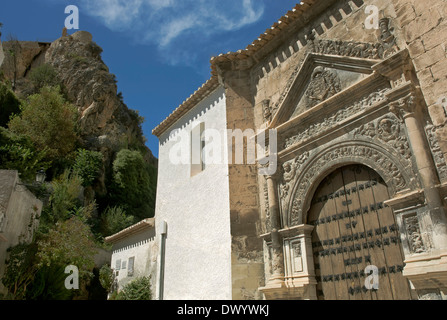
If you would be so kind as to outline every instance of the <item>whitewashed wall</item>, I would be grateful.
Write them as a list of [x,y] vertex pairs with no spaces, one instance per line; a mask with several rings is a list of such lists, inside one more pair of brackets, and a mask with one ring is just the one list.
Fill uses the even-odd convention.
[[[151,275],[156,269],[156,264],[157,250],[155,242],[155,228],[149,228],[134,235],[131,235],[113,244],[112,250],[111,267],[117,275],[117,279],[120,290],[125,285],[138,277]],[[128,277],[128,262],[130,257],[135,257],[133,276]],[[155,297],[155,279],[151,279],[151,288],[153,297]],[[117,270],[116,265],[117,260],[122,261],[119,270]],[[123,262],[125,262],[125,268],[123,268]]]
[[[164,290],[164,299],[168,300],[179,299],[220,299],[231,299],[231,246],[229,200],[228,166],[223,163],[217,164],[207,164],[205,170],[192,177],[190,164],[174,164],[170,158],[170,152],[179,145],[179,133],[186,133],[186,137],[190,136],[191,129],[200,122],[205,122],[205,130],[216,129],[222,138],[221,145],[221,154],[226,158],[226,113],[224,89],[219,87],[184,116],[166,132],[160,137],[156,216],[156,228],[163,221],[167,222],[167,231],[165,261]],[[175,128],[181,130],[176,134],[170,134]],[[156,241],[160,240],[159,231]]]

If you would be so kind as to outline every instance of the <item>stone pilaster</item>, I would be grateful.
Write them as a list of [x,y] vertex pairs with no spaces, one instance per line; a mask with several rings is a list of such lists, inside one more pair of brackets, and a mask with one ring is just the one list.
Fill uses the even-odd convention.
[[[410,207],[410,210],[401,210],[401,226],[409,244],[405,259],[406,264],[403,273],[413,284],[420,299],[430,299],[442,297],[441,291],[445,291],[447,287],[447,219],[445,205],[441,195],[440,184],[435,165],[423,127],[420,121],[422,113],[420,109],[422,101],[414,91],[406,96],[390,103],[390,110],[396,114],[405,124],[412,151],[425,198],[425,206],[421,206],[416,210]],[[410,214],[413,209],[417,214]]]
[[284,262],[282,242],[279,233],[280,225],[278,201],[277,192],[277,186],[276,181],[274,176],[267,176],[268,193],[269,205],[270,221],[271,225],[272,253],[272,275],[270,279],[269,278],[269,283],[276,283],[284,281]]

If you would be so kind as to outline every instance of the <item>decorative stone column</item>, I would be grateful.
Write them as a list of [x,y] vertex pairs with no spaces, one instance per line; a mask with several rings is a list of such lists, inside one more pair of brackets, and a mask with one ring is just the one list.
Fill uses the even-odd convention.
[[417,100],[415,93],[411,93],[397,101],[390,103],[390,110],[405,122],[409,140],[413,154],[415,159],[420,180],[422,184],[427,206],[429,209],[432,225],[433,247],[439,249],[447,249],[447,218],[445,212],[444,204],[439,189],[440,182],[437,175],[435,166],[424,130],[418,119],[417,112],[417,108],[420,104]]
[[268,282],[271,283],[282,283],[284,280],[284,265],[283,248],[282,243],[279,232],[280,226],[278,198],[277,195],[277,186],[275,176],[267,176],[268,195],[269,203],[269,209],[271,228],[272,256],[272,275]]
[[420,180],[425,201],[417,206],[414,205],[400,211],[400,217],[401,233],[405,235],[408,244],[404,247],[406,264],[403,273],[413,284],[420,299],[441,299],[441,292],[447,290],[447,219],[445,207],[440,190],[440,183],[425,133],[419,119],[423,119],[420,107],[422,103],[418,98],[417,91],[410,93],[404,97],[390,103],[390,110],[398,116],[405,124]]
[[266,299],[316,299],[316,284],[311,242],[311,233],[314,227],[309,225],[300,225],[289,228],[281,229],[279,207],[277,183],[276,182],[276,176],[266,176],[267,184],[270,222],[271,230],[268,234],[263,236],[267,244],[266,246],[270,254],[265,256],[270,256],[271,268],[270,276],[265,286],[258,289],[265,294]]

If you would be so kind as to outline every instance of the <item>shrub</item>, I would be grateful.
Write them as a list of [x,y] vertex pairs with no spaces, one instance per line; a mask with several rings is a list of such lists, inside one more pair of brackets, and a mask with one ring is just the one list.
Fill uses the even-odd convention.
[[101,171],[103,164],[103,157],[102,153],[83,149],[79,149],[75,159],[75,163],[73,167],[73,171],[79,175],[82,179],[82,185],[85,187],[92,185],[98,176]]
[[79,278],[80,282],[88,283],[93,276],[92,271],[94,267],[94,256],[97,252],[94,237],[89,226],[78,217],[74,216],[64,222],[59,222],[46,234],[38,241],[38,249],[37,256],[39,269],[43,267],[76,265],[78,267],[79,273]]
[[111,292],[113,287],[114,281],[115,279],[113,271],[107,264],[106,264],[101,267],[101,268],[99,272],[99,280],[101,285],[107,292]]
[[103,213],[101,219],[102,233],[105,237],[116,233],[130,226],[135,223],[135,218],[132,216],[128,216],[125,211],[120,207],[117,206],[113,207],[108,207]]
[[9,121],[11,115],[20,113],[20,101],[8,87],[2,83],[0,83],[0,126],[5,127]]
[[51,164],[51,162],[45,160],[46,154],[46,150],[38,151],[27,136],[17,135],[10,132],[6,129],[0,127],[0,169],[13,170],[17,170],[20,174],[21,179],[26,182],[34,180],[37,171],[42,168],[47,169]]
[[21,106],[21,114],[14,116],[8,124],[9,127],[12,132],[28,136],[37,149],[41,151],[46,150],[49,160],[62,159],[75,150],[75,147],[79,140],[76,129],[77,123],[77,109],[65,100],[61,94],[59,87],[45,87],[37,94],[31,95]]
[[148,277],[140,277],[127,284],[118,294],[116,297],[116,300],[152,300],[152,294],[150,282],[150,276]]
[[30,80],[33,85],[35,92],[39,92],[43,87],[47,86],[51,87],[58,86],[60,82],[57,75],[56,71],[51,65],[47,64],[42,65],[37,67],[32,70],[30,74]]
[[113,184],[111,190],[111,200],[123,206],[129,214],[133,215],[140,219],[153,217],[155,206],[155,182],[156,178],[155,171],[145,162],[141,153],[137,151],[133,151],[126,149],[122,149],[117,155],[113,163]]
[[71,215],[72,211],[81,206],[80,196],[82,191],[82,179],[76,174],[71,174],[67,169],[63,175],[53,181],[52,184],[53,192],[50,197],[50,205],[51,209],[48,213],[51,215],[50,220],[54,222],[62,221],[68,219]]
[[9,257],[6,261],[6,269],[2,279],[1,280],[3,284],[7,289],[12,298],[18,300],[22,300],[26,298],[28,288],[33,281],[37,271],[36,264],[36,259],[37,245],[21,243],[8,249]]

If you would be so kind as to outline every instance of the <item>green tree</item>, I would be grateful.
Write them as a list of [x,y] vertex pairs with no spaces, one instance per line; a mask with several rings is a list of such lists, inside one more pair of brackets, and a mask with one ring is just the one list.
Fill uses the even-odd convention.
[[20,101],[10,89],[4,84],[0,82],[0,126],[6,127],[12,115],[20,113]]
[[122,149],[117,155],[113,163],[113,184],[111,190],[111,195],[110,200],[124,207],[127,213],[136,217],[142,219],[154,216],[155,206],[155,195],[156,171],[148,164],[144,160],[142,154],[138,151],[133,151],[126,149]]
[[43,87],[47,86],[52,87],[60,85],[60,81],[57,74],[56,70],[52,66],[48,64],[43,64],[31,70],[30,77],[31,82],[33,85],[35,92],[39,92]]
[[113,207],[109,207],[102,213],[101,218],[101,228],[103,236],[109,236],[118,232],[130,226],[136,222],[134,216],[128,216],[124,210],[118,206]]
[[106,264],[100,268],[99,273],[99,280],[101,285],[107,292],[111,292],[114,282],[115,278],[114,273],[110,266]]
[[54,223],[68,219],[72,214],[73,211],[82,206],[80,198],[82,191],[82,179],[76,173],[72,174],[68,169],[59,177],[51,182],[53,191],[49,200],[49,207],[46,211],[47,215],[49,215],[49,220]]
[[84,187],[91,186],[98,177],[100,173],[103,166],[103,157],[102,153],[83,149],[79,149],[76,154],[75,162],[73,167],[73,171],[79,175],[82,179],[82,184]]
[[35,275],[34,279],[32,283],[27,291],[26,300],[71,300],[74,294],[73,290],[68,290],[65,286],[65,279],[67,278],[67,274],[65,274],[65,267],[57,264],[53,264],[49,266],[44,266],[39,269]]
[[[67,220],[57,222],[54,228],[50,229],[48,233],[42,236],[38,243],[38,248],[37,257],[39,262],[38,264],[39,270],[43,267],[61,266],[65,267],[69,265],[76,265],[79,271],[79,282],[86,284],[90,281],[93,275],[92,271],[94,267],[94,256],[97,252],[94,237],[88,225],[77,216],[73,216]],[[76,292],[79,295],[86,294],[81,291]]]
[[51,162],[45,160],[46,156],[46,150],[38,151],[27,136],[14,134],[4,128],[0,127],[0,169],[15,170],[19,171],[21,179],[26,182],[33,181],[38,170],[42,168],[47,169],[51,164]]
[[35,275],[38,270],[36,266],[36,260],[37,246],[34,244],[21,243],[8,249],[9,258],[5,261],[6,269],[2,279],[1,280],[3,284],[7,289],[13,299],[22,300],[26,298],[28,288],[33,282]]
[[39,93],[29,96],[27,100],[21,105],[21,114],[13,116],[8,125],[12,132],[28,136],[35,145],[38,150],[47,150],[47,157],[51,160],[62,159],[74,151],[79,139],[76,128],[77,124],[77,111],[75,107],[66,101],[60,92],[60,87],[43,87]]

